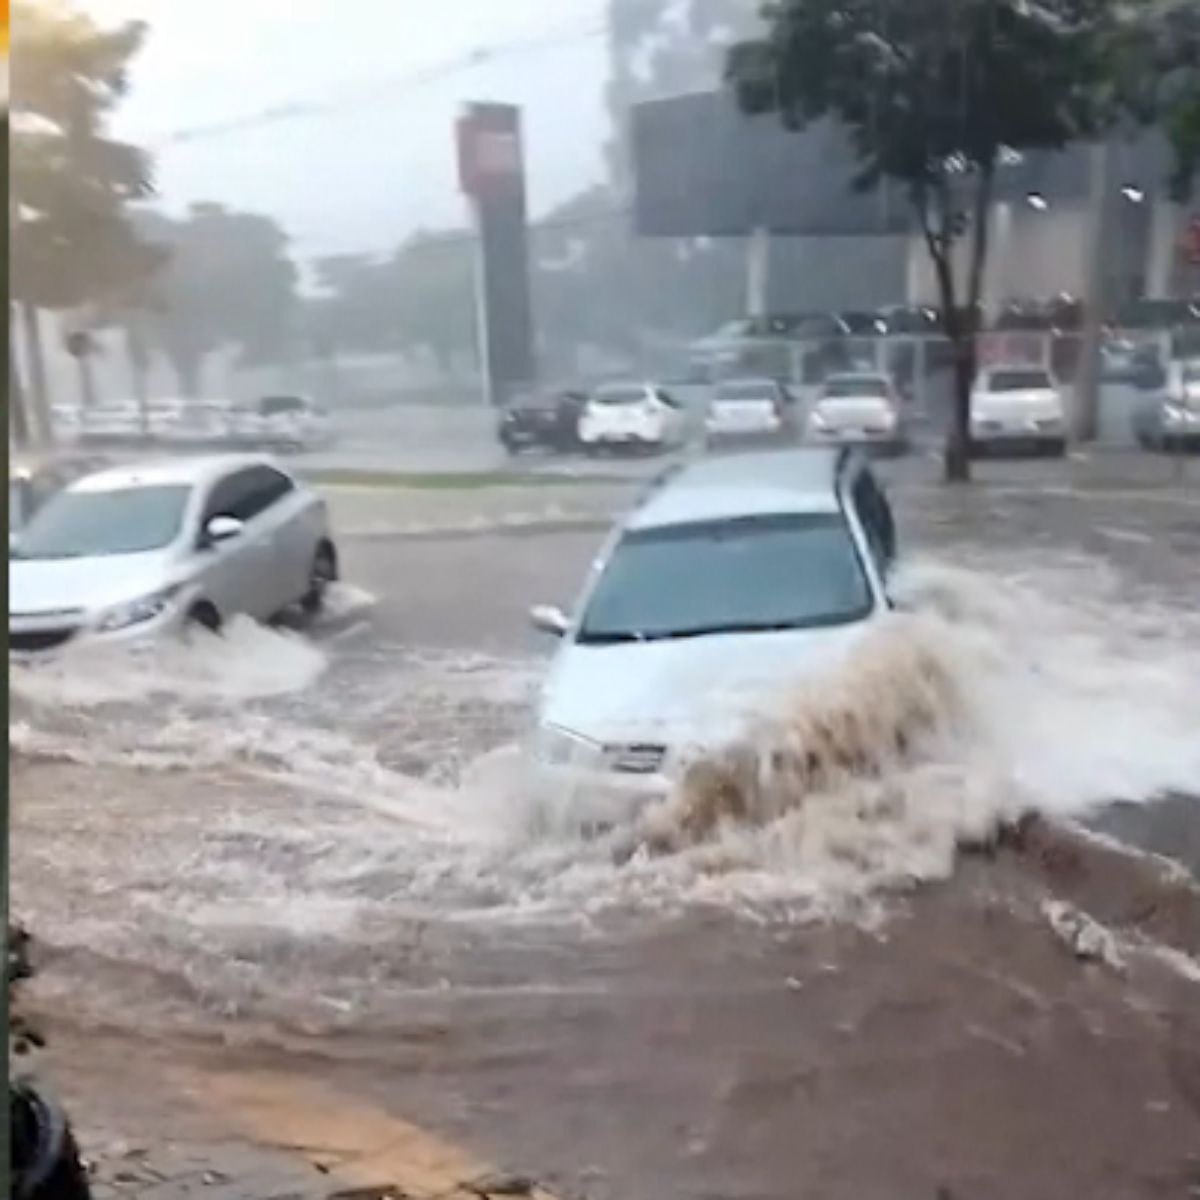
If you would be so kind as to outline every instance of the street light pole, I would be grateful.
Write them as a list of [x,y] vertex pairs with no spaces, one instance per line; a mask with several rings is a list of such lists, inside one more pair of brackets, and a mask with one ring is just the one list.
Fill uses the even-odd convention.
[[1107,140],[1091,146],[1091,170],[1090,197],[1086,233],[1087,275],[1084,298],[1084,320],[1080,357],[1075,380],[1072,431],[1075,441],[1088,442],[1096,440],[1099,424],[1100,354],[1106,297],[1106,257],[1110,240],[1112,208],[1109,183],[1110,171],[1110,150]]

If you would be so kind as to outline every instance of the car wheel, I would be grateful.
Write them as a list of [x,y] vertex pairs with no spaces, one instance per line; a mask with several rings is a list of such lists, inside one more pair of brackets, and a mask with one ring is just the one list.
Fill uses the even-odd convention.
[[308,588],[300,603],[306,615],[314,615],[322,609],[329,586],[337,581],[339,577],[337,553],[332,544],[328,542],[322,542],[315,552],[309,575]]
[[202,600],[194,602],[188,612],[185,622],[185,632],[200,630],[215,634],[220,632],[223,624],[221,616],[216,607],[208,601]]

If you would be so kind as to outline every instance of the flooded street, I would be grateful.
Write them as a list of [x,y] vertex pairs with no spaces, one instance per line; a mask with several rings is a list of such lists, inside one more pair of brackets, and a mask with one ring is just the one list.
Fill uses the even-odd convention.
[[[996,840],[1026,813],[1094,828],[1200,869],[1200,497],[1175,492],[1099,493],[1027,485],[944,492],[905,467],[893,488],[904,548],[896,614],[833,690],[764,697],[759,737],[827,739],[807,790],[761,781],[701,826],[678,796],[649,827],[591,835],[550,821],[526,785],[520,751],[548,651],[524,623],[530,603],[569,602],[603,537],[602,524],[549,518],[517,531],[343,537],[345,584],[315,628],[297,633],[238,624],[223,638],[131,657],[99,654],[13,669],[14,907],[40,940],[42,967],[31,996],[51,1020],[66,1085],[87,1094],[89,1065],[134,1046],[143,1071],[193,1055],[294,1071],[449,1135],[567,1195],[607,1198],[925,1197],[1185,1197],[1200,1184],[1200,898],[1187,871],[1037,822]],[[1110,950],[1076,955],[1052,929],[1055,900],[1113,930]],[[900,728],[916,706],[922,730],[881,749],[878,731]]]

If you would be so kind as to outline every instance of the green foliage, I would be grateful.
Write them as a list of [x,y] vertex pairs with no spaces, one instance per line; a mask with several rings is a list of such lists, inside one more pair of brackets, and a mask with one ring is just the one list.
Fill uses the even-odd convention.
[[1113,62],[1122,101],[1138,121],[1160,127],[1174,153],[1169,184],[1175,200],[1188,201],[1195,192],[1200,170],[1200,8],[1190,0],[1176,0],[1167,4],[1151,4],[1123,29],[1113,45]]
[[126,91],[129,64],[142,43],[145,27],[134,22],[114,30],[101,30],[80,14],[17,0],[13,14],[11,177],[12,247],[11,278],[14,298],[41,308],[72,309],[123,291],[161,267],[164,255],[137,238],[126,217],[126,204],[150,195],[152,187],[149,159],[141,150],[105,136],[106,119]]
[[318,263],[318,278],[326,296],[307,305],[306,320],[309,343],[320,355],[341,351],[382,351],[420,348],[429,351],[446,368],[457,356],[475,351],[475,325],[474,238],[463,230],[442,233],[417,232],[388,259],[381,262],[362,256],[333,256]]
[[172,363],[185,395],[194,395],[200,390],[200,374],[205,357],[222,346],[236,345],[247,363],[279,362],[290,349],[296,312],[296,269],[289,256],[287,237],[272,219],[256,214],[233,211],[216,204],[196,204],[182,220],[151,212],[137,214],[138,234],[167,251],[168,265],[123,306],[120,322],[136,330],[150,349],[162,352]]
[[[846,126],[861,164],[857,184],[866,189],[887,178],[907,188],[935,269],[946,331],[956,347],[957,405],[947,453],[948,475],[966,478],[970,391],[975,368],[973,342],[987,261],[987,221],[997,168],[1005,151],[1051,150],[1098,131],[1114,116],[1108,49],[1130,5],[1118,0],[775,0],[764,7],[767,36],[734,46],[727,62],[727,76],[747,112],[776,112],[790,129],[827,116]],[[970,241],[966,281],[956,278],[954,247],[965,236]]]

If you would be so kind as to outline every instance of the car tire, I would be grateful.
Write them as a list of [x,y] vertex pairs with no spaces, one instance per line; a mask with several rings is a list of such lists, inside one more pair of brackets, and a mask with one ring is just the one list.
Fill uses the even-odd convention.
[[1065,439],[1059,439],[1059,440],[1048,442],[1043,450],[1044,456],[1059,459],[1065,458],[1067,453],[1067,444]]
[[301,607],[307,615],[312,616],[320,612],[324,606],[325,596],[330,585],[337,582],[339,575],[338,559],[336,549],[330,541],[323,541],[315,551],[309,573],[308,588],[301,600]]
[[204,600],[200,600],[192,603],[185,620],[185,632],[200,630],[214,634],[220,633],[223,625],[221,614],[211,602]]

